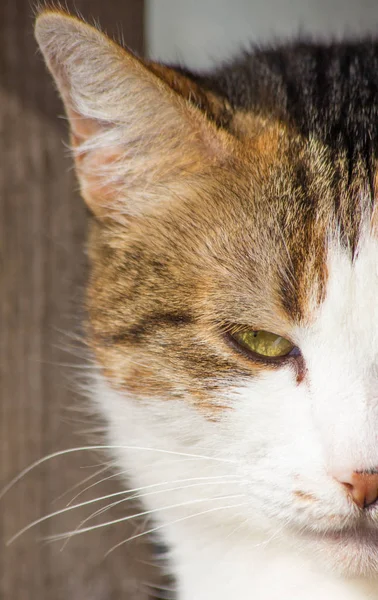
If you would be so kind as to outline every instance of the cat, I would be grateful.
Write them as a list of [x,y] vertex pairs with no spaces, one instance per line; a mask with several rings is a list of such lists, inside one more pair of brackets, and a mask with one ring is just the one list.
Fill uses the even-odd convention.
[[93,401],[106,422],[109,451],[128,477],[130,486],[143,490],[143,507],[151,519],[150,528],[167,546],[167,564],[177,583],[177,600],[347,600],[378,599],[378,226],[376,206],[378,130],[378,43],[372,40],[322,43],[300,41],[252,50],[206,74],[138,58],[95,28],[61,10],[43,9],[36,20],[36,38],[62,97],[70,124],[72,149],[82,194],[93,216],[88,245],[91,268],[87,297],[87,338],[98,369],[93,384]]

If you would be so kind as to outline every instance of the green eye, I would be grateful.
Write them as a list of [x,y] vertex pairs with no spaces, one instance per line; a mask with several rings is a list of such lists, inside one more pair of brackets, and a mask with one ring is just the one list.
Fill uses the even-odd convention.
[[243,348],[261,357],[270,358],[280,358],[289,355],[296,347],[288,340],[271,332],[261,330],[257,331],[247,329],[247,330],[231,333],[231,337]]

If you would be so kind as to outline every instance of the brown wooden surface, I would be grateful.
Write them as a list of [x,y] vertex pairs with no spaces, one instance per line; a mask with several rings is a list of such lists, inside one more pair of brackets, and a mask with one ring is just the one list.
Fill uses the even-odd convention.
[[[62,106],[36,48],[33,36],[31,2],[27,0],[1,0],[0,6],[0,378],[0,487],[28,465],[51,452],[89,443],[84,431],[92,426],[88,415],[75,410],[83,405],[83,400],[75,390],[78,368],[84,362],[70,335],[80,332],[80,311],[86,268],[83,250],[87,216],[83,205],[75,191],[76,184],[70,159],[63,143],[67,135]],[[88,452],[68,455],[49,461],[24,477],[0,502],[0,598],[6,600],[89,600],[132,599],[145,600],[148,596],[143,581],[153,581],[158,569],[147,565],[151,558],[145,543],[126,545],[104,558],[106,551],[119,541],[136,532],[135,525],[111,527],[74,537],[62,551],[62,543],[40,541],[46,536],[75,528],[88,515],[103,504],[90,506],[50,520],[26,533],[9,547],[5,547],[6,540],[30,522],[64,506],[74,495],[74,490],[60,500],[55,500],[74,485],[95,472],[103,458]],[[126,44],[139,51],[143,50],[143,3],[139,0],[76,0],[75,5],[87,18],[95,17],[109,32],[118,35],[122,30]],[[117,491],[121,485],[111,478],[106,484],[93,487],[77,501]],[[122,506],[103,514],[102,519],[113,519],[127,514]]]

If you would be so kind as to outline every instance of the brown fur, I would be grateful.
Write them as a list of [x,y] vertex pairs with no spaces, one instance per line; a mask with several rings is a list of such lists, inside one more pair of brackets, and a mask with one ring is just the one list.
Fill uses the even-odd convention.
[[[139,398],[189,398],[213,417],[219,409],[216,392],[244,376],[257,376],[262,370],[276,367],[250,361],[227,345],[224,333],[233,323],[271,331],[291,339],[294,325],[310,321],[325,292],[328,235],[338,230],[354,253],[358,244],[358,232],[365,208],[356,214],[357,200],[366,187],[364,165],[357,162],[351,186],[347,160],[342,151],[336,156],[323,141],[303,135],[292,124],[252,111],[231,109],[228,102],[194,82],[182,72],[136,58],[81,22],[50,13],[41,15],[36,34],[62,94],[71,122],[78,174],[85,199],[96,217],[88,244],[92,265],[88,296],[88,336],[99,363],[112,383]],[[107,121],[82,115],[84,126],[72,116],[86,100],[85,93],[96,96]],[[99,137],[107,130],[115,131],[116,146],[86,145],[94,131]],[[76,71],[78,58],[88,63],[90,85],[86,93],[84,71]],[[60,29],[64,31],[64,52],[58,39]],[[112,84],[121,92],[112,96],[107,89]],[[60,61],[69,61],[70,71],[62,69]],[[75,45],[78,35],[82,42],[81,55]],[[298,366],[298,382],[305,375]],[[106,74],[97,68],[101,60]]]

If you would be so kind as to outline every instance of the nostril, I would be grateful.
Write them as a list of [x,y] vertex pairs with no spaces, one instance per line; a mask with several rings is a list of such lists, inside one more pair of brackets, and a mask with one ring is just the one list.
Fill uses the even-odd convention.
[[335,478],[346,490],[348,494],[352,499],[360,508],[365,508],[376,502],[378,498],[378,471],[374,470],[374,472],[370,471],[355,471],[348,475],[341,478]]

